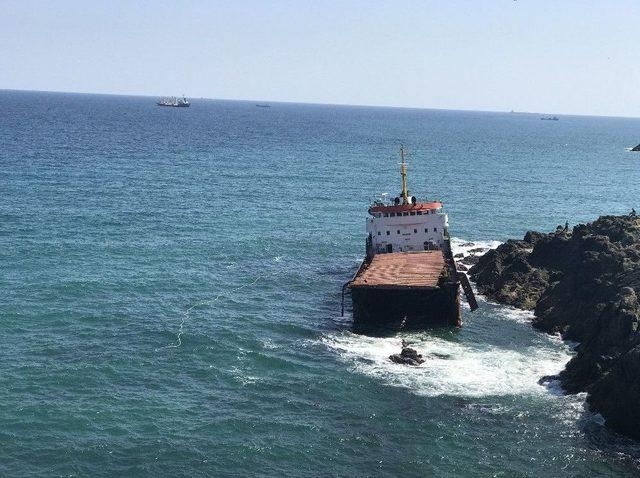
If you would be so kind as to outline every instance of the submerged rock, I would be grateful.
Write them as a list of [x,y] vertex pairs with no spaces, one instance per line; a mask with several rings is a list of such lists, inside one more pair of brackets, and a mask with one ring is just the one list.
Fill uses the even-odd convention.
[[570,230],[568,225],[560,226],[553,233],[527,232],[523,240],[510,240],[482,256],[469,272],[481,293],[496,301],[521,308],[535,310],[534,327],[549,333],[560,333],[564,338],[580,342],[576,355],[558,377],[564,389],[569,393],[588,392],[588,402],[593,410],[602,414],[608,427],[640,439],[640,219],[633,213],[625,216],[603,216],[592,223],[579,225]]
[[389,356],[389,358],[392,362],[405,365],[417,366],[425,362],[425,360],[422,355],[418,353],[415,349],[408,347],[404,346],[400,354],[394,354]]

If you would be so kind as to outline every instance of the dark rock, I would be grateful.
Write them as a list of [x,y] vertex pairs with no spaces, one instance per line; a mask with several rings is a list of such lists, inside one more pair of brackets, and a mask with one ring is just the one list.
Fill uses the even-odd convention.
[[534,231],[528,231],[525,235],[524,237],[524,241],[532,245],[534,245],[541,239],[547,236],[546,234],[540,232]]
[[640,439],[640,220],[634,213],[623,216],[604,216],[589,224],[579,224],[570,231],[567,224],[552,233],[527,232],[523,241],[510,240],[482,256],[469,272],[481,293],[494,300],[521,308],[535,310],[534,327],[549,333],[560,333],[564,338],[580,342],[576,354],[557,378],[568,393],[588,392],[588,402],[593,410],[602,414],[608,427]]
[[453,256],[453,257],[457,259],[460,258],[464,257],[464,254],[460,253],[458,253]]
[[590,387],[587,401],[591,408],[596,410],[604,416],[608,426],[620,432],[640,440],[640,399],[640,345],[637,345],[620,356],[613,364],[609,371]]
[[497,248],[488,252],[479,258],[477,263],[469,271],[478,286],[479,292],[496,301],[522,308],[529,309],[533,308],[541,295],[548,285],[549,271],[533,267],[527,260],[532,250],[531,243],[524,241],[509,240]]
[[461,263],[458,263],[457,265],[457,269],[464,272],[468,271],[468,267],[465,265]]
[[638,144],[638,145],[632,148],[631,151],[637,152],[640,151],[640,144]]
[[470,255],[465,257],[464,257],[458,262],[460,263],[471,266],[476,264],[480,261],[480,256],[476,255]]
[[415,349],[408,347],[404,346],[404,340],[403,343],[403,348],[400,354],[394,354],[388,357],[390,360],[395,363],[414,366],[417,366],[425,362],[425,360],[422,355],[418,353]]

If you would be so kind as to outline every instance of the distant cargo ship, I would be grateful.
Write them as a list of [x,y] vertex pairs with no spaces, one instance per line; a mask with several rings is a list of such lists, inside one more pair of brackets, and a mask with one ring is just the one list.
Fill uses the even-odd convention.
[[182,98],[172,97],[165,97],[160,99],[157,103],[158,106],[175,107],[190,107],[190,102],[183,96]]
[[461,324],[459,288],[462,284],[472,310],[478,307],[466,274],[458,271],[452,252],[448,230],[448,215],[442,211],[442,203],[438,201],[419,202],[415,196],[409,196],[404,148],[400,148],[402,191],[389,205],[377,200],[367,210],[371,216],[367,221],[366,256],[352,280],[345,284],[343,291],[350,289],[353,307],[354,329],[358,331],[385,326],[397,326],[408,328],[421,328],[435,325],[456,326]]

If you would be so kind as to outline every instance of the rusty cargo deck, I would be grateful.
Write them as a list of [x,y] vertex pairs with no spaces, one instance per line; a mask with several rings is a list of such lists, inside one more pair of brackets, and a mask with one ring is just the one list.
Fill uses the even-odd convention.
[[350,289],[353,307],[354,330],[358,332],[367,332],[379,326],[399,328],[423,328],[431,326],[455,326],[460,324],[459,282],[453,259],[447,251],[433,250],[431,251],[387,253],[376,254],[371,260],[365,260],[351,281],[345,285]]
[[430,289],[438,287],[442,279],[447,276],[446,262],[442,251],[436,250],[435,251],[403,252],[378,254],[368,263],[363,265],[349,285],[350,288],[359,288],[363,287],[374,288],[411,288]]

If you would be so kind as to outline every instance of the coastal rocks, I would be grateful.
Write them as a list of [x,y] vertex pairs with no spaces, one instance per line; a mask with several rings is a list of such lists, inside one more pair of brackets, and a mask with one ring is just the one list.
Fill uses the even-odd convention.
[[640,144],[638,144],[638,145],[632,148],[631,147],[631,151],[637,152],[640,151]]
[[389,356],[389,359],[393,362],[399,364],[414,366],[417,366],[425,362],[425,360],[421,354],[420,354],[414,349],[403,345],[402,350],[400,354],[394,354]]
[[526,309],[533,308],[544,291],[549,284],[549,274],[547,270],[535,268],[527,260],[532,250],[532,243],[525,241],[510,240],[479,258],[477,263],[469,271],[476,284],[480,293],[498,302]]
[[468,266],[471,266],[477,264],[480,258],[480,256],[476,254],[478,253],[472,253],[473,250],[469,252],[472,254],[462,257],[459,261],[459,263],[464,264]]
[[637,401],[640,396],[640,383],[638,377],[640,377],[640,344],[628,351],[618,358],[607,374],[594,384],[589,390],[587,401],[591,407],[601,413],[605,418],[608,426],[622,433],[640,439],[640,431],[638,427],[640,420],[640,408]]
[[564,338],[580,342],[576,355],[557,378],[568,393],[588,392],[588,402],[593,410],[602,414],[608,427],[640,439],[640,219],[633,213],[625,216],[604,216],[589,224],[575,226],[572,231],[566,225],[549,234],[529,231],[522,240],[510,240],[484,255],[470,270],[471,277],[476,281],[479,292],[496,301],[525,309],[535,309],[534,327],[549,333],[559,333]]

